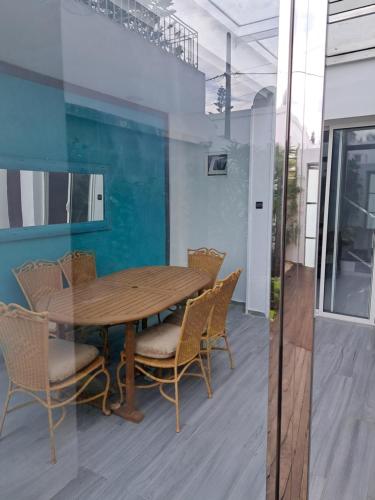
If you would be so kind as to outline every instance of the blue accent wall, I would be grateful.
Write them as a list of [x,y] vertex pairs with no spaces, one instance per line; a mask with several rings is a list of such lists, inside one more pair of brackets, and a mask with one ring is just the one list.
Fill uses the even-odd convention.
[[100,231],[60,235],[50,235],[46,227],[42,238],[36,236],[24,240],[0,242],[0,301],[26,304],[10,269],[26,261],[40,259],[54,260],[71,249],[88,249],[96,251],[98,274],[103,275],[129,267],[167,264],[168,235],[167,212],[168,208],[167,171],[166,116],[149,110],[111,104],[107,106],[100,101],[77,96],[72,104],[66,104],[64,90],[0,73],[0,168],[10,168],[6,158],[26,161],[28,168],[33,164],[37,168],[50,162],[49,170],[60,169],[62,164],[69,168],[77,164],[88,170],[98,165],[104,166],[107,200],[108,228]]

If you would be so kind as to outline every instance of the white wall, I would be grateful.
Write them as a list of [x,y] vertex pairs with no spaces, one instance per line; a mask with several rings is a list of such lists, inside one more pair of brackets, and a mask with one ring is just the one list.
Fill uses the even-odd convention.
[[329,15],[336,16],[341,13],[352,14],[352,17],[344,20],[331,17],[331,21],[336,20],[341,22],[332,22],[328,24],[326,58],[325,104],[324,116],[326,121],[338,120],[354,118],[356,120],[375,115],[375,95],[374,91],[375,71],[375,14],[368,10],[364,12],[356,9],[369,5],[368,0],[342,0],[338,2],[329,0]]
[[[248,246],[248,261],[246,307],[248,311],[258,312],[267,315],[270,307],[271,252],[272,232],[272,189],[274,158],[275,110],[275,99],[271,89],[266,97],[260,94],[255,100],[251,115],[250,127],[251,131],[249,195]],[[256,209],[256,202],[263,202],[263,209]]]
[[327,63],[328,65],[375,57],[375,14],[372,8],[372,3],[368,0],[342,0],[338,1],[330,0],[329,9],[329,20],[327,38]]
[[61,27],[61,9],[60,0],[41,1],[19,0],[1,0],[0,31],[0,60],[50,76],[62,79]]
[[[199,71],[143,39],[140,35],[124,28],[102,15],[97,14],[87,6],[73,0],[51,0],[47,2],[30,2],[30,0],[2,0],[0,31],[0,60],[73,84],[165,112],[203,112],[205,107],[205,75]],[[26,24],[25,19],[33,20]]]
[[[184,136],[189,137],[189,141],[174,139],[170,140],[170,182],[171,264],[186,265],[186,248],[212,247],[228,253],[219,276],[224,277],[239,267],[244,270],[234,294],[234,300],[245,303],[246,293],[248,205],[249,161],[248,150],[241,154],[229,154],[228,176],[207,176],[207,156],[210,151],[214,153],[232,151],[231,143],[220,137],[219,133],[223,126],[223,115],[212,118],[206,117],[198,122],[197,128],[190,128],[190,134],[185,129]],[[241,136],[248,139],[242,146],[249,143],[250,131],[250,115],[248,110],[236,118],[236,112],[232,122],[232,137]],[[176,121],[172,129],[177,136]]]
[[69,82],[130,101],[143,106],[170,113],[203,111],[205,106],[205,78],[204,74],[170,54],[153,45],[138,34],[124,28],[102,15],[97,14],[86,6],[71,0],[64,0],[62,12],[62,44],[64,79]]
[[363,117],[375,115],[375,94],[374,90],[375,72],[375,59],[367,59],[327,67],[326,76],[325,105],[324,117],[326,121],[330,120],[355,117]]

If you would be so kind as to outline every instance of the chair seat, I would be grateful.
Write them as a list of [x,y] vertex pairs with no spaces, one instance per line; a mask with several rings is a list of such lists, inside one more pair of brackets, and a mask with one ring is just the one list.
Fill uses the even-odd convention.
[[174,355],[172,358],[152,358],[144,356],[139,355],[135,355],[135,363],[155,368],[162,368],[164,369],[169,368],[173,368],[176,363],[176,359]]
[[99,355],[99,351],[95,346],[70,342],[62,339],[49,339],[49,378],[52,383],[60,382],[70,377],[86,367],[96,359]]
[[165,359],[173,357],[175,355],[180,335],[180,327],[181,326],[167,323],[162,323],[162,324],[149,328],[137,335],[136,340],[136,345],[135,350],[136,354],[150,358]]

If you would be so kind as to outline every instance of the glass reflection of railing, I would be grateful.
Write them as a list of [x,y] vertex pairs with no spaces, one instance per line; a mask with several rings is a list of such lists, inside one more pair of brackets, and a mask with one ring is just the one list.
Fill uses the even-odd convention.
[[349,204],[363,213],[367,216],[373,219],[375,219],[375,213],[371,212],[367,210],[357,203],[352,200],[346,196],[344,196],[345,201]]
[[135,0],[76,0],[79,2],[87,5],[92,8],[95,12],[106,16],[125,28],[136,32],[145,39],[151,43],[158,46],[163,50],[173,55],[184,62],[198,69],[198,32],[189,26],[173,14],[165,10],[158,12],[154,12]]

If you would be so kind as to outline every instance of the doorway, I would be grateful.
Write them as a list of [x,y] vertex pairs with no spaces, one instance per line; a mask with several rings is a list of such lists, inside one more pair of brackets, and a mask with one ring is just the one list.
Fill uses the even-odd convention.
[[374,323],[374,292],[373,294],[375,207],[375,127],[368,126],[364,127],[350,125],[345,127],[330,127],[326,190],[325,195],[322,259],[320,282],[319,315],[340,317],[360,322]]

